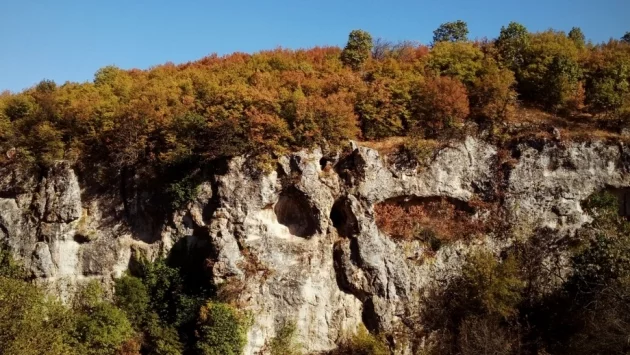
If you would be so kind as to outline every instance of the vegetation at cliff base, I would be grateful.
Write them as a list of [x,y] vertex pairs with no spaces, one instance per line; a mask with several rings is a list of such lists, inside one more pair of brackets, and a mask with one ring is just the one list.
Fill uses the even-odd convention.
[[540,229],[526,241],[517,242],[499,256],[483,251],[473,252],[466,259],[461,276],[449,282],[448,286],[427,297],[426,306],[419,320],[418,335],[431,333],[429,345],[425,344],[424,351],[434,354],[626,354],[629,349],[627,338],[630,333],[628,312],[630,305],[630,244],[628,240],[630,225],[626,217],[619,214],[619,197],[607,190],[592,195],[582,206],[595,218],[592,223],[581,230],[570,247],[570,259],[563,274],[561,265],[555,264],[548,258],[558,246],[551,235]]
[[144,262],[142,272],[137,276],[126,275],[116,280],[113,297],[106,295],[100,283],[96,281],[81,285],[69,303],[65,305],[28,280],[21,267],[3,247],[0,251],[0,355],[37,355],[42,354],[65,355],[81,354],[96,355],[124,355],[143,354],[166,355],[197,354],[201,355],[222,354],[240,354],[245,344],[245,335],[249,322],[246,314],[230,305],[214,301],[212,293],[186,281],[179,267],[170,265],[166,260],[158,260],[152,263]]

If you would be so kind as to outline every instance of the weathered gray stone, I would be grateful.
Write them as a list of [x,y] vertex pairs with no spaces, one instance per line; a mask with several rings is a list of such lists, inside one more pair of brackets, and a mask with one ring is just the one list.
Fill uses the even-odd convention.
[[76,220],[81,217],[81,212],[82,208],[81,201],[81,193],[78,181],[73,170],[67,162],[58,162],[51,167],[42,181],[40,185],[38,198],[35,203],[40,219],[48,223],[61,222],[66,223]]
[[[124,216],[137,214],[147,197],[135,198],[130,211],[125,210],[127,202],[115,194],[83,197],[78,180],[67,162],[56,163],[38,182],[15,173],[0,172],[0,190],[6,198],[0,198],[0,241],[5,241],[37,279],[66,298],[75,286],[94,278],[108,284],[128,267],[132,254],[156,258],[184,239],[189,249],[204,245],[212,246],[208,261],[215,284],[239,285],[234,301],[253,315],[245,354],[257,354],[287,322],[296,324],[298,342],[309,352],[328,351],[363,322],[370,330],[403,332],[406,317],[422,308],[422,296],[432,288],[442,287],[459,274],[466,255],[481,248],[497,253],[510,245],[510,240],[486,235],[473,240],[448,243],[435,252],[416,240],[406,241],[394,240],[376,226],[375,204],[395,198],[447,197],[462,203],[491,196],[500,187],[504,197],[502,208],[509,224],[523,229],[545,227],[560,237],[569,237],[591,219],[581,208],[581,203],[593,193],[605,188],[625,188],[630,186],[628,149],[622,145],[596,143],[545,143],[537,149],[524,144],[517,148],[518,161],[504,181],[498,181],[497,148],[469,136],[464,141],[452,143],[435,154],[431,162],[421,169],[391,166],[377,151],[352,142],[352,154],[342,158],[324,158],[320,150],[302,151],[279,158],[278,171],[262,174],[251,171],[244,156],[230,160],[226,170],[203,183],[197,198],[165,221],[159,238],[148,237],[141,229],[129,228]],[[394,340],[402,353],[410,353],[410,348],[402,337]],[[548,258],[549,263],[567,262],[561,255]]]

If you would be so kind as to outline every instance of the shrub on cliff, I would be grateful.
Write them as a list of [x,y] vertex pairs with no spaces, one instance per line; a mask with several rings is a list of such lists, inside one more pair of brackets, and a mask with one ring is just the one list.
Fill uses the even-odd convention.
[[76,347],[79,352],[83,354],[98,355],[105,355],[114,354],[122,348],[124,344],[134,336],[134,332],[131,323],[127,318],[125,312],[103,299],[103,292],[99,284],[95,282],[89,282],[75,297],[73,303],[73,309],[76,313],[75,327],[73,333],[77,343]]
[[467,301],[470,302],[469,306],[478,311],[493,316],[508,318],[517,314],[517,307],[521,299],[521,295],[524,285],[520,278],[518,261],[513,256],[509,256],[504,260],[498,261],[495,256],[487,252],[477,252],[468,257],[463,268],[463,283],[466,294]]
[[366,328],[361,324],[356,334],[342,342],[337,349],[332,351],[329,355],[389,355],[390,353],[389,349],[386,344],[385,341],[377,336],[370,334]]
[[282,325],[278,331],[277,329],[276,336],[269,342],[268,347],[270,355],[301,355],[303,351],[300,351],[300,344],[297,343],[296,338],[296,332],[297,330],[295,324],[290,322]]
[[196,347],[199,352],[204,355],[237,355],[241,354],[246,342],[247,321],[243,314],[233,307],[229,305],[220,303],[209,302],[200,309],[196,332],[197,340]]

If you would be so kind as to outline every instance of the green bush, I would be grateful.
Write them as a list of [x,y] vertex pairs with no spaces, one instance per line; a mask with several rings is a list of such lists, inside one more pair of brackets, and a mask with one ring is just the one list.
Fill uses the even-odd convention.
[[130,322],[123,311],[103,299],[103,292],[99,284],[94,281],[85,286],[75,297],[73,304],[74,309],[77,314],[73,334],[77,342],[77,348],[81,354],[98,355],[106,355],[115,354],[120,350],[124,343],[131,339],[134,335],[134,331]]
[[170,206],[174,211],[183,207],[189,202],[195,199],[198,193],[198,184],[193,177],[187,177],[179,181],[174,182],[167,186],[166,193],[169,198],[170,202]]
[[389,355],[390,352],[385,342],[380,338],[369,333],[369,332],[362,324],[354,336],[342,342],[337,349],[331,352],[331,355]]
[[294,323],[287,323],[282,326],[278,332],[277,330],[276,336],[270,341],[269,346],[269,351],[271,355],[298,355],[302,354],[299,344],[297,344],[295,339],[296,333],[296,327]]
[[141,279],[129,275],[125,275],[115,281],[115,304],[124,311],[134,327],[139,328],[145,323],[149,309],[150,298],[146,286],[143,284]]
[[46,297],[37,287],[19,279],[13,279],[0,275],[0,355],[39,355],[44,353],[54,355],[82,354],[73,345],[70,336],[74,326],[74,320],[70,311],[65,307],[55,300]]
[[8,249],[0,244],[0,277],[3,277],[13,279],[26,279],[26,273],[21,264],[15,261]]
[[513,316],[517,313],[517,306],[521,299],[521,291],[523,290],[524,284],[519,277],[518,261],[513,256],[509,256],[500,263],[491,253],[482,251],[471,254],[467,259],[463,269],[463,280],[467,293],[466,297],[473,306],[487,314],[499,316],[505,318]]
[[209,302],[200,309],[196,332],[197,336],[197,350],[204,355],[240,355],[246,343],[246,331],[247,329],[245,317],[235,308],[226,304]]
[[166,324],[162,321],[159,318],[155,312],[148,315],[147,323],[145,327],[145,342],[144,347],[147,353],[154,355],[179,355],[183,353],[184,349],[184,345],[180,340],[179,332],[174,326]]

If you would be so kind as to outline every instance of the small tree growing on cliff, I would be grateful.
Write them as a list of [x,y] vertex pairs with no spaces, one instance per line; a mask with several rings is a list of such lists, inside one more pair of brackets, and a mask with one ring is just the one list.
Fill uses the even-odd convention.
[[372,37],[368,32],[361,30],[353,30],[349,35],[348,41],[341,54],[340,58],[343,64],[350,67],[354,70],[358,70],[369,57],[373,46]]
[[198,339],[197,344],[197,348],[202,355],[234,355],[241,354],[246,342],[246,322],[243,316],[233,307],[226,304],[209,302],[200,309],[196,333]]

